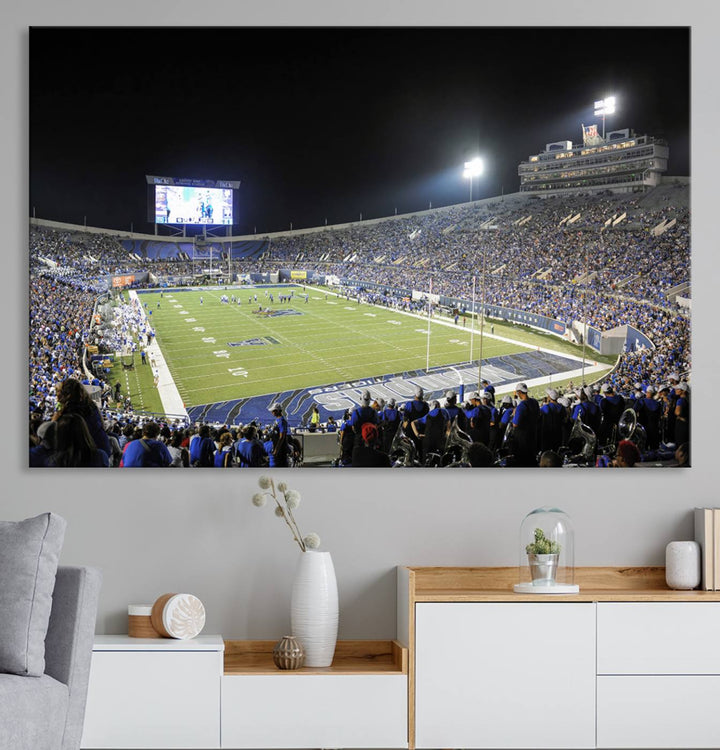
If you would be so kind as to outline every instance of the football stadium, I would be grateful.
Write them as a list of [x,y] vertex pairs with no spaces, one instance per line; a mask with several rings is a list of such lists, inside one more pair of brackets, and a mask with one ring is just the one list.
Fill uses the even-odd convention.
[[605,127],[605,119],[616,112],[613,96],[595,102],[596,122],[537,148],[515,167],[518,189],[473,199],[473,186],[483,167],[480,158],[465,162],[471,200],[404,213],[265,233],[237,233],[235,215],[242,190],[240,181],[146,175],[149,232],[137,232],[31,217],[29,237],[30,298],[29,397],[30,466],[326,467],[656,467],[688,465],[690,452],[690,178],[667,174],[672,143],[652,134]]

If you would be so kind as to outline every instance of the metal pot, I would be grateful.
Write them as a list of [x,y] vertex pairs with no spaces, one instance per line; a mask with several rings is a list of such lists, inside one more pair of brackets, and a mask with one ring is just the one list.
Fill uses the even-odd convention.
[[559,557],[559,553],[554,554],[528,554],[528,559],[533,585],[546,585],[555,583]]

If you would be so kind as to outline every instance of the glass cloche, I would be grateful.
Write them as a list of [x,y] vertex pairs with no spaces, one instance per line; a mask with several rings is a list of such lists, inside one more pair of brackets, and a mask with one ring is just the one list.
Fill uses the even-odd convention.
[[563,594],[579,592],[579,587],[574,581],[574,531],[569,517],[560,509],[546,506],[533,510],[525,518],[520,527],[518,582],[514,587],[514,591],[520,593],[534,593]]

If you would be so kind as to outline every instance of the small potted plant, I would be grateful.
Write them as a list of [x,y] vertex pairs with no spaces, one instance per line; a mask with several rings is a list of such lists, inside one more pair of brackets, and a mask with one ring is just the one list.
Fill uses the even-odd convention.
[[528,556],[528,561],[531,573],[533,585],[551,585],[555,583],[559,557],[561,547],[559,543],[546,538],[544,531],[540,528],[534,528],[534,541],[527,545],[525,549]]

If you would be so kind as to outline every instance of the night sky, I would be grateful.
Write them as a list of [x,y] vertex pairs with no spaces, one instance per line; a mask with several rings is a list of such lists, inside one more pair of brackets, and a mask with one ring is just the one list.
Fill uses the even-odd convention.
[[555,140],[582,141],[581,123],[602,122],[593,116],[593,101],[613,93],[618,99],[618,112],[607,119],[606,130],[626,128],[668,140],[670,147],[669,175],[689,175],[690,82],[690,31],[686,28],[225,28],[33,28],[30,33],[30,212],[41,218],[110,228],[148,232],[146,174],[242,181],[236,200],[235,234],[278,231],[358,220],[409,212],[468,201],[470,184],[462,177],[463,163],[477,154],[485,159],[485,174],[474,181],[474,199],[518,191],[517,164]]

